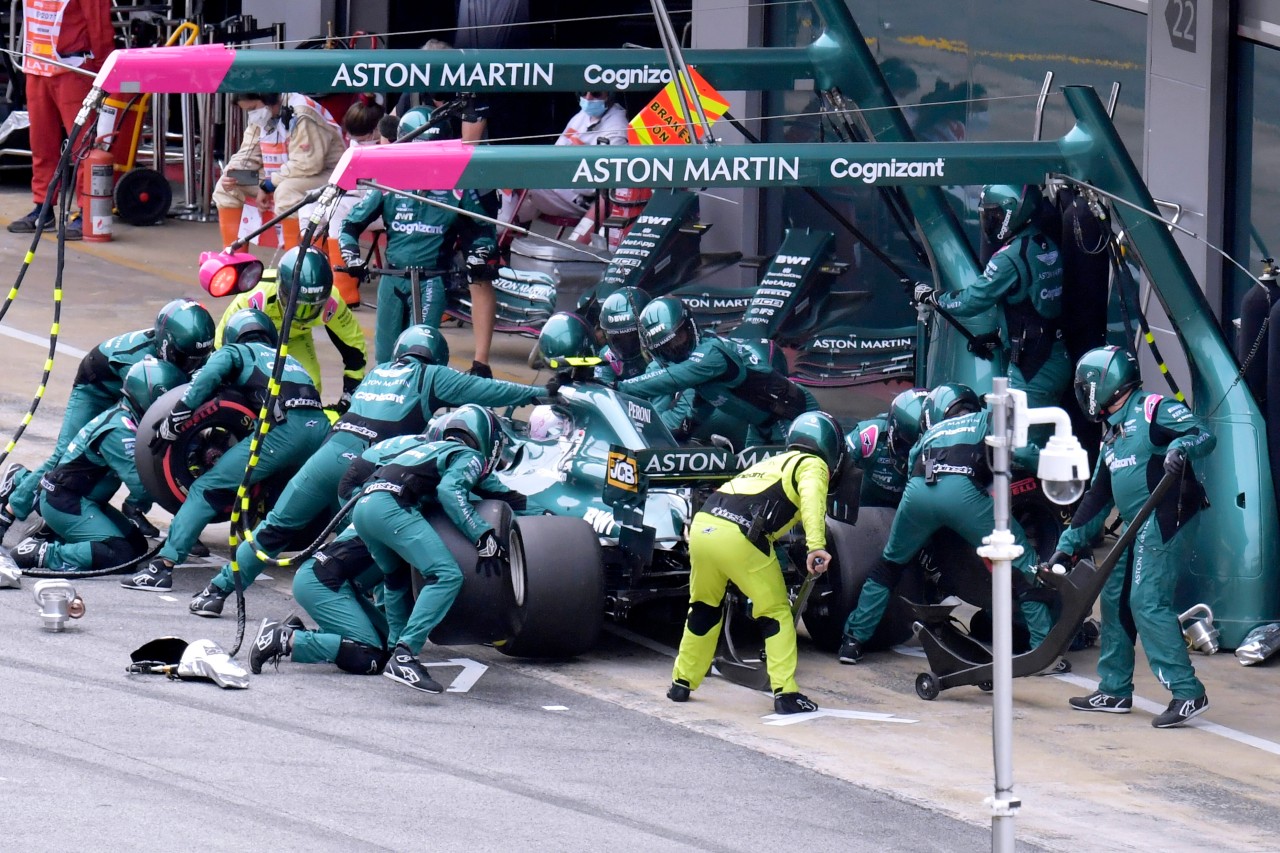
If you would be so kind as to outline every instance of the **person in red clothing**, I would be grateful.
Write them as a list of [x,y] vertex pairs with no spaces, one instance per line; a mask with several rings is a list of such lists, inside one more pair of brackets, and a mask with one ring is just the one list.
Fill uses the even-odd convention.
[[[26,93],[33,175],[32,186],[35,208],[26,216],[11,223],[7,229],[14,233],[29,233],[54,227],[55,221],[52,211],[41,221],[40,212],[60,156],[63,137],[68,134],[92,84],[92,77],[64,67],[70,66],[96,73],[115,46],[110,14],[110,0],[23,0],[23,69],[26,79]],[[83,229],[78,215],[66,224],[66,239],[80,239]]]

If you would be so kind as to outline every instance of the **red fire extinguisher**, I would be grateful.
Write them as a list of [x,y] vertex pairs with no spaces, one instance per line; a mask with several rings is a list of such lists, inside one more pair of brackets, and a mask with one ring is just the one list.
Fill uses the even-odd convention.
[[84,241],[105,242],[112,240],[114,175],[115,169],[114,158],[110,152],[101,148],[93,147],[81,166],[80,197],[83,237]]

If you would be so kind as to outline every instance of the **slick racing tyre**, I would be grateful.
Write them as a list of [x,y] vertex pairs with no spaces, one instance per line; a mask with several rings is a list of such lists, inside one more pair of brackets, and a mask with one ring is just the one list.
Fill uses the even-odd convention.
[[[816,581],[803,615],[805,628],[818,649],[834,652],[840,647],[846,619],[856,606],[864,581],[877,563],[888,536],[894,513],[892,508],[864,507],[859,510],[857,526],[828,521],[828,549],[832,555],[832,566]],[[915,571],[907,571],[892,593],[889,605],[876,632],[866,646],[870,649],[883,649],[901,643],[911,636],[913,616],[900,597],[916,600],[919,583]]]
[[[498,575],[486,575],[477,572],[476,546],[457,527],[440,508],[426,513],[426,518],[458,564],[464,578],[462,588],[445,618],[430,635],[431,642],[441,645],[462,645],[500,642],[510,636],[508,615],[512,600],[510,572],[504,571]],[[502,501],[486,500],[476,504],[477,513],[496,530],[500,542],[509,543],[513,517],[511,507]],[[415,599],[427,582],[415,569],[411,574]]]
[[[139,423],[135,448],[135,461],[140,479],[154,500],[171,513],[177,512],[196,478],[211,468],[224,453],[238,442],[250,437],[258,412],[242,394],[228,390],[202,405],[192,417],[191,426],[172,442],[159,442],[152,448],[159,425],[171,412],[189,386],[184,384],[165,393],[148,409]],[[218,520],[226,520],[226,514]]]

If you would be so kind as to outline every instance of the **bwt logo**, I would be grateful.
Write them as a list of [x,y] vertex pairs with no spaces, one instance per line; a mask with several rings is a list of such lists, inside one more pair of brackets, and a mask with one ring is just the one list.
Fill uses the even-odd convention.
[[812,258],[804,256],[796,256],[779,254],[775,258],[775,263],[779,265],[808,265]]

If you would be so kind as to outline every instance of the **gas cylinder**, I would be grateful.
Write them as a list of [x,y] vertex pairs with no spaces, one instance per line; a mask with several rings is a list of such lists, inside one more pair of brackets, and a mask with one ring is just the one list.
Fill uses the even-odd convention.
[[94,242],[106,242],[112,240],[113,206],[113,197],[115,169],[114,159],[110,151],[94,147],[81,165],[80,205],[83,221],[83,240]]

